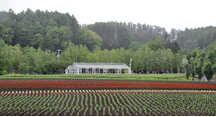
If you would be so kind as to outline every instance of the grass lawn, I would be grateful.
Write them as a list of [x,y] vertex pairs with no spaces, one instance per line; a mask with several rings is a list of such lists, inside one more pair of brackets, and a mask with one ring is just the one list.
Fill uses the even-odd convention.
[[189,79],[186,79],[186,77],[184,73],[180,73],[182,74],[82,74],[76,75],[78,74],[73,74],[67,75],[69,74],[64,74],[42,75],[30,75],[16,74],[12,74],[4,75],[0,76],[0,80],[3,79],[57,79],[61,80],[66,79],[74,79],[91,80],[118,80],[135,81],[133,80],[138,81],[175,81],[192,82],[201,82],[199,81],[192,81],[192,79],[190,76]]

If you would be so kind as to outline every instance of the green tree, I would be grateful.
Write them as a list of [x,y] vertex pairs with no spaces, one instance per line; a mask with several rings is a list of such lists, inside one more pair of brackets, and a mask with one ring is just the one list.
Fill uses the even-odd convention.
[[22,60],[22,58],[23,54],[21,50],[21,46],[18,44],[16,45],[13,47],[12,46],[11,53],[11,59],[10,60],[12,65],[12,69],[18,70],[21,62]]
[[199,82],[200,80],[204,75],[202,69],[204,64],[204,60],[205,54],[203,51],[198,57],[199,58],[199,62],[197,67],[196,68],[196,73],[198,76]]
[[176,65],[178,71],[178,75],[179,74],[182,67],[182,64],[183,56],[182,56],[180,51],[177,53],[175,53],[175,58],[174,62],[175,60],[174,64]]
[[[190,75],[189,74],[190,72],[192,75],[192,81],[194,81],[194,78],[196,74],[197,61],[196,56],[197,58],[197,51],[195,50],[193,50],[192,54],[190,53],[188,53],[186,58],[188,61],[188,65],[185,66],[186,72],[189,71],[188,72],[188,74],[187,73],[186,74],[187,75]],[[187,80],[188,78],[188,76],[187,76]],[[190,71],[189,69],[190,67]]]
[[208,54],[207,58],[209,59],[212,64],[216,63],[215,62],[215,59],[216,55],[213,51],[209,51]]
[[[2,48],[3,48],[6,43],[5,42],[3,39],[0,39],[0,48]],[[0,50],[1,50],[2,49],[0,49]]]
[[34,36],[31,40],[30,38],[30,45],[34,47],[35,49],[39,49],[38,48],[40,45],[44,37],[42,34],[38,33],[35,35]]
[[12,42],[12,38],[14,37],[14,33],[13,29],[10,28],[6,28],[4,25],[0,24],[0,39],[2,39],[6,42],[5,43],[10,45]]
[[203,72],[208,81],[210,81],[212,78],[214,74],[213,70],[212,69],[212,63],[211,62],[207,62],[204,66],[203,68]]
[[82,29],[79,34],[79,39],[78,43],[84,45],[86,45],[89,50],[92,51],[94,46],[96,45],[101,46],[102,44],[101,42],[104,40],[98,35],[94,32],[85,27],[85,28]]
[[64,50],[69,44],[71,41],[71,37],[72,39],[73,34],[70,30],[68,26],[61,26],[60,29],[60,36],[59,34],[60,42],[60,49]]
[[29,40],[30,41],[28,37],[28,29],[26,28],[22,28],[20,32],[20,35],[18,39],[18,42],[21,46],[22,47],[28,46],[30,44]]
[[171,49],[173,53],[174,54],[178,52],[178,51],[182,51],[181,50],[177,42],[178,41],[174,41],[172,42],[168,41],[166,45],[166,47]]
[[191,59],[190,59],[192,55],[190,54],[192,53],[188,53],[186,57],[186,58],[188,62],[188,63],[185,64],[184,67],[185,65],[186,74],[186,78],[189,79],[189,76],[191,72]]
[[146,43],[145,46],[148,46],[151,50],[156,51],[159,49],[164,49],[165,47],[165,43],[166,45],[165,39],[164,39],[160,36],[154,36],[151,40],[151,42]]
[[214,63],[215,57],[215,53],[213,51],[209,51],[208,54],[207,59],[208,57],[208,60],[204,66],[203,68],[203,72],[208,81],[210,81],[212,78],[214,74],[214,71],[212,70],[215,70],[215,64],[214,66],[215,61]]
[[52,39],[50,35],[48,34],[46,34],[44,38],[42,40],[40,46],[40,48],[44,51],[47,49],[51,51],[54,51],[54,47]]
[[149,46],[145,47],[143,55],[144,54],[145,55],[143,59],[144,59],[143,62],[144,60],[144,65],[147,72],[147,75],[151,69],[151,63],[152,57],[152,53],[149,47],[147,47]]
[[137,72],[142,71],[145,69],[145,63],[144,58],[145,60],[144,55],[144,50],[142,48],[138,48],[138,50],[134,53],[132,59],[133,57],[132,64],[132,70]]
[[37,50],[37,51],[34,56],[35,62],[34,60],[35,64],[35,71],[40,74],[43,74],[44,72],[45,64],[45,60],[43,58],[44,54],[44,50],[43,52],[39,47]]
[[169,63],[171,73],[173,73],[174,63],[174,56],[172,51],[170,50],[172,49],[167,49],[167,54],[168,52],[167,57],[167,58],[169,62],[168,65]]
[[196,40],[192,41],[194,40],[187,40],[184,45],[184,48],[192,50],[196,48],[194,47],[198,47],[198,44]]
[[189,75],[191,74],[191,65],[190,64],[186,64],[184,65],[186,72],[186,79],[189,79]]
[[53,43],[53,50],[61,49],[60,46],[61,42],[60,44],[60,28],[56,27],[52,27],[47,33],[46,35],[49,37],[50,41],[54,42]]
[[99,55],[101,48],[100,46],[96,45],[95,44],[93,52],[97,58],[97,63],[98,61]]
[[78,62],[79,50],[79,49],[78,45],[76,45],[70,42],[69,45],[64,52],[61,53],[61,60],[63,61],[67,61],[70,66],[73,62]]
[[8,12],[4,11],[0,11],[0,23],[2,23],[4,19],[8,17]]
[[12,50],[12,46],[8,46],[6,43],[3,48],[0,48],[1,52],[0,51],[1,55],[1,59],[0,60],[1,64],[0,62],[1,67],[0,65],[0,71],[6,70],[6,71],[10,72],[12,68],[12,64],[11,60],[13,56],[12,57],[13,54],[11,50]]
[[80,44],[79,47],[79,49],[77,59],[78,62],[90,62],[91,61],[88,56],[89,56],[90,53],[88,48],[87,48],[85,44],[84,46]]
[[191,57],[192,55],[191,66],[191,71],[192,77],[192,81],[194,81],[194,78],[196,74],[196,69],[195,69],[197,65],[197,63],[195,59],[196,59],[197,53],[196,51],[193,51]]
[[138,49],[142,47],[142,43],[138,42],[139,41],[136,41],[132,42],[129,46],[129,48],[133,50],[133,51],[137,51]]

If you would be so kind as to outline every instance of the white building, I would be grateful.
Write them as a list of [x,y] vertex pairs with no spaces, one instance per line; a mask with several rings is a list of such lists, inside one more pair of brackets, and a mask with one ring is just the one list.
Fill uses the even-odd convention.
[[68,67],[65,71],[66,74],[111,74],[109,73],[114,74],[112,73],[117,74],[123,74],[121,73],[131,74],[131,68],[126,65],[127,64],[121,63],[87,63],[79,62],[75,62],[70,66],[68,66]]

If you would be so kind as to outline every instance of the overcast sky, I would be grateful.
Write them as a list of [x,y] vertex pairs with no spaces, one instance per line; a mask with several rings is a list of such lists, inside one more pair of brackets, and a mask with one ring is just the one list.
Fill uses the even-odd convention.
[[79,23],[80,24],[92,24],[96,22],[105,22],[110,21],[139,23],[144,24],[155,25],[166,28],[169,33],[172,28],[183,30],[187,27],[188,28],[194,28],[210,26],[216,26],[216,0],[0,0],[0,11],[8,11],[10,7],[15,13],[19,13],[23,10],[26,11],[28,7],[33,11],[39,9],[45,11],[45,10],[52,11],[56,11],[63,13],[68,13],[75,16]]

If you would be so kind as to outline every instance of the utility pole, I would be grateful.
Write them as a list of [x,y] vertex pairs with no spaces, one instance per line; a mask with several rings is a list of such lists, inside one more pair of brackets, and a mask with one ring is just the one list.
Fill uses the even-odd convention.
[[60,53],[58,53],[62,50],[58,49],[57,48],[58,54],[57,53],[58,61],[60,60]]

